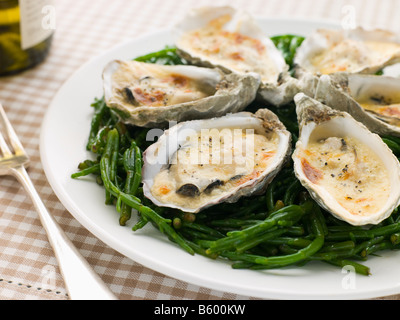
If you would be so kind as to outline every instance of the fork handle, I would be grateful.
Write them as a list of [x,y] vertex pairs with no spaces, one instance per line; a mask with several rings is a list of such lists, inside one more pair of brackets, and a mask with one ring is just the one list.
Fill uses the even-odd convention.
[[114,295],[95,272],[73,244],[53,217],[48,211],[44,205],[35,188],[25,168],[23,166],[11,169],[14,175],[21,183],[29,194],[38,213],[43,226],[47,232],[48,238],[59,264],[70,299],[77,300],[117,300]]

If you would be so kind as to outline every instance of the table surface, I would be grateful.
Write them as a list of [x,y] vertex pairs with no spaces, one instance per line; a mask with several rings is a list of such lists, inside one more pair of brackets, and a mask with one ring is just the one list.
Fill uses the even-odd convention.
[[[182,18],[188,10],[199,5],[200,1],[156,0],[81,0],[77,1],[55,0],[57,16],[57,28],[51,52],[46,61],[38,67],[15,76],[0,78],[0,99],[31,159],[29,174],[41,197],[47,207],[85,258],[119,299],[128,300],[158,299],[175,300],[184,299],[201,300],[247,300],[256,298],[217,291],[187,283],[178,279],[174,279],[149,269],[123,256],[106,245],[81,226],[62,205],[52,190],[44,173],[39,154],[39,141],[42,119],[52,99],[60,87],[82,64],[121,42],[171,26]],[[32,204],[21,186],[11,177],[0,177],[0,300],[67,300],[68,296],[52,250]],[[355,14],[357,24],[368,27],[375,27],[400,31],[400,0],[335,0],[203,0],[200,5],[232,5],[238,8],[244,8],[254,15],[266,17],[291,17],[295,18],[343,20],[349,11]],[[387,299],[400,300],[400,295],[387,297],[376,297],[376,299]]]

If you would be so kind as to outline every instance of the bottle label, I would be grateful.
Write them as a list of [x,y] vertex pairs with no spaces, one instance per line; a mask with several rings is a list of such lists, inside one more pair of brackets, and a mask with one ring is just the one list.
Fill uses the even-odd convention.
[[53,4],[53,0],[19,0],[20,10],[21,48],[25,50],[35,46],[45,40],[52,35],[55,29],[55,8]]

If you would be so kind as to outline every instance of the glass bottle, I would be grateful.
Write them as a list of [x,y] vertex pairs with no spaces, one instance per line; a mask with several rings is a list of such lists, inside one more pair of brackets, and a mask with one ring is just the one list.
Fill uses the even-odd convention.
[[55,28],[55,10],[51,0],[0,0],[0,76],[14,74],[33,67],[42,62],[48,56]]

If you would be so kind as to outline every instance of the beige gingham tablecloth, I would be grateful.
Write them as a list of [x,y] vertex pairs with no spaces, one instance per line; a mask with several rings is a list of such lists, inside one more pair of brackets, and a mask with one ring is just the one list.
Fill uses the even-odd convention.
[[[39,143],[42,120],[52,99],[64,82],[84,63],[123,41],[171,26],[182,18],[193,7],[208,5],[230,5],[247,10],[254,15],[268,17],[289,17],[343,21],[346,14],[354,14],[357,24],[369,27],[379,27],[400,32],[400,0],[394,0],[238,0],[55,0],[57,19],[56,33],[50,55],[44,63],[34,69],[15,76],[0,78],[0,99],[26,150],[31,158],[29,173],[44,203],[85,258],[119,299],[130,300],[249,300],[255,298],[212,290],[187,283],[178,279],[174,279],[149,269],[123,256],[106,245],[81,226],[61,204],[48,183],[42,167],[39,152]],[[26,300],[30,299],[53,300],[67,300],[68,298],[53,252],[30,200],[19,184],[13,177],[0,177],[0,300]],[[384,299],[400,299],[398,294]]]

